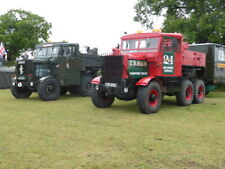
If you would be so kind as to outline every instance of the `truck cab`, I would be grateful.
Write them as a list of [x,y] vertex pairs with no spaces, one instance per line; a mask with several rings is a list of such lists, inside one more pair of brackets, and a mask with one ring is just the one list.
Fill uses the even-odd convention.
[[[127,55],[129,62],[128,66],[133,67],[139,67],[131,64],[136,60],[143,60],[147,62],[149,68],[147,74],[152,76],[181,76],[181,67],[180,69],[181,61],[181,50],[182,40],[183,36],[181,34],[157,33],[143,33],[139,34],[134,34],[121,37],[121,55]],[[137,73],[139,72],[131,72],[131,75]],[[173,64],[175,59],[177,64]],[[143,77],[146,74],[142,73]]]
[[17,60],[15,76],[12,82],[12,86],[11,90],[13,95],[17,98],[25,98],[30,96],[32,92],[37,92],[40,98],[45,101],[56,100],[60,94],[63,95],[68,91],[72,94],[79,92],[80,95],[85,96],[89,96],[90,94],[89,87],[90,81],[96,74],[99,70],[100,66],[100,62],[99,57],[97,53],[88,53],[84,54],[79,52],[79,44],[73,43],[57,42],[50,43],[40,44],[35,47],[34,55],[34,59],[29,59],[24,56]]

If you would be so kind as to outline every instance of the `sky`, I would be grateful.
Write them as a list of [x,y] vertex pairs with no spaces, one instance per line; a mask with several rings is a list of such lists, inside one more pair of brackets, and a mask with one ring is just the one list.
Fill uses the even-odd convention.
[[[33,13],[43,17],[52,24],[51,34],[49,40],[54,41],[61,41],[65,40],[72,43],[78,43],[82,46],[89,46],[98,48],[100,54],[107,53],[111,52],[111,49],[117,46],[118,43],[120,43],[120,37],[124,35],[124,32],[130,33],[134,33],[141,30],[146,30],[141,24],[133,21],[135,15],[134,6],[137,0],[65,0],[61,1],[51,0],[9,0],[5,1],[3,6],[1,4],[0,15],[5,13],[11,9],[22,9]],[[155,21],[154,28],[160,28],[161,24],[161,21],[156,19]]]

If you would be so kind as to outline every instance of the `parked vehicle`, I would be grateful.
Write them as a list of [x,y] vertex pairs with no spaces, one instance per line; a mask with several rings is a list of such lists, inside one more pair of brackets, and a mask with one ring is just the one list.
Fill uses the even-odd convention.
[[188,48],[188,43],[183,42],[183,35],[178,33],[135,33],[137,34],[126,35],[121,38],[121,45],[119,49],[113,49],[113,55],[102,56],[102,76],[95,77],[92,81],[92,86],[91,95],[93,104],[97,107],[103,108],[110,107],[113,103],[115,98],[122,100],[130,100],[137,99],[137,104],[141,112],[148,114],[157,112],[160,107],[163,95],[176,96],[178,104],[182,106],[188,106],[194,103],[198,104],[203,102],[205,95],[204,72],[205,74],[205,59],[206,55],[204,53],[189,51]]
[[217,44],[211,43],[204,43],[202,44],[195,44],[189,45],[189,50],[201,52],[206,53],[206,68],[204,74],[204,79],[206,87],[206,94],[210,93],[208,92],[215,89],[217,85],[225,85],[225,46]]
[[0,89],[5,89],[10,88],[11,82],[11,77],[13,74],[15,70],[13,67],[10,67],[6,66],[6,61],[4,59],[0,59]]
[[18,60],[17,61],[15,76],[12,81],[12,85],[11,89],[12,95],[18,98],[26,98],[30,96],[32,92],[37,92],[41,100],[47,101],[56,100],[60,95],[64,95],[68,90],[71,94],[75,94],[77,92],[82,96],[90,96],[90,82],[92,78],[96,76],[99,70],[100,66],[100,59],[97,53],[97,49],[89,50],[88,53],[81,53],[79,50],[79,45],[75,43],[56,42],[52,43],[41,44],[36,46],[34,59],[30,60],[25,57]]

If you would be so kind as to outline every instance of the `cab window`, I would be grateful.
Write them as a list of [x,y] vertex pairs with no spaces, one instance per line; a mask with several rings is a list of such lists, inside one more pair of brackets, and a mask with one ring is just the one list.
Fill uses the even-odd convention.
[[177,39],[172,37],[164,37],[162,45],[163,51],[168,52],[180,52],[180,40]]

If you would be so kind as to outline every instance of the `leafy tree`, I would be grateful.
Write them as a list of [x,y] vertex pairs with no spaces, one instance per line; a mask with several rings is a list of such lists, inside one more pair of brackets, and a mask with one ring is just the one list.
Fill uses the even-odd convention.
[[8,56],[9,60],[12,60],[19,56],[19,53],[29,48],[34,49],[35,45],[42,42],[46,42],[49,37],[50,31],[50,30],[52,26],[50,23],[46,22],[44,18],[30,12],[19,9],[14,9],[16,10],[11,10],[4,14],[0,16],[0,41],[4,42],[5,47],[8,51]]
[[165,32],[178,32],[183,33],[189,42],[194,43],[192,42],[201,43],[208,42],[225,44],[225,4],[224,0],[193,0],[195,1],[187,0],[138,0],[135,6],[136,15],[134,18],[134,20],[141,23],[148,28],[152,28],[153,21],[152,16],[164,16],[165,19],[163,25],[162,30]]

